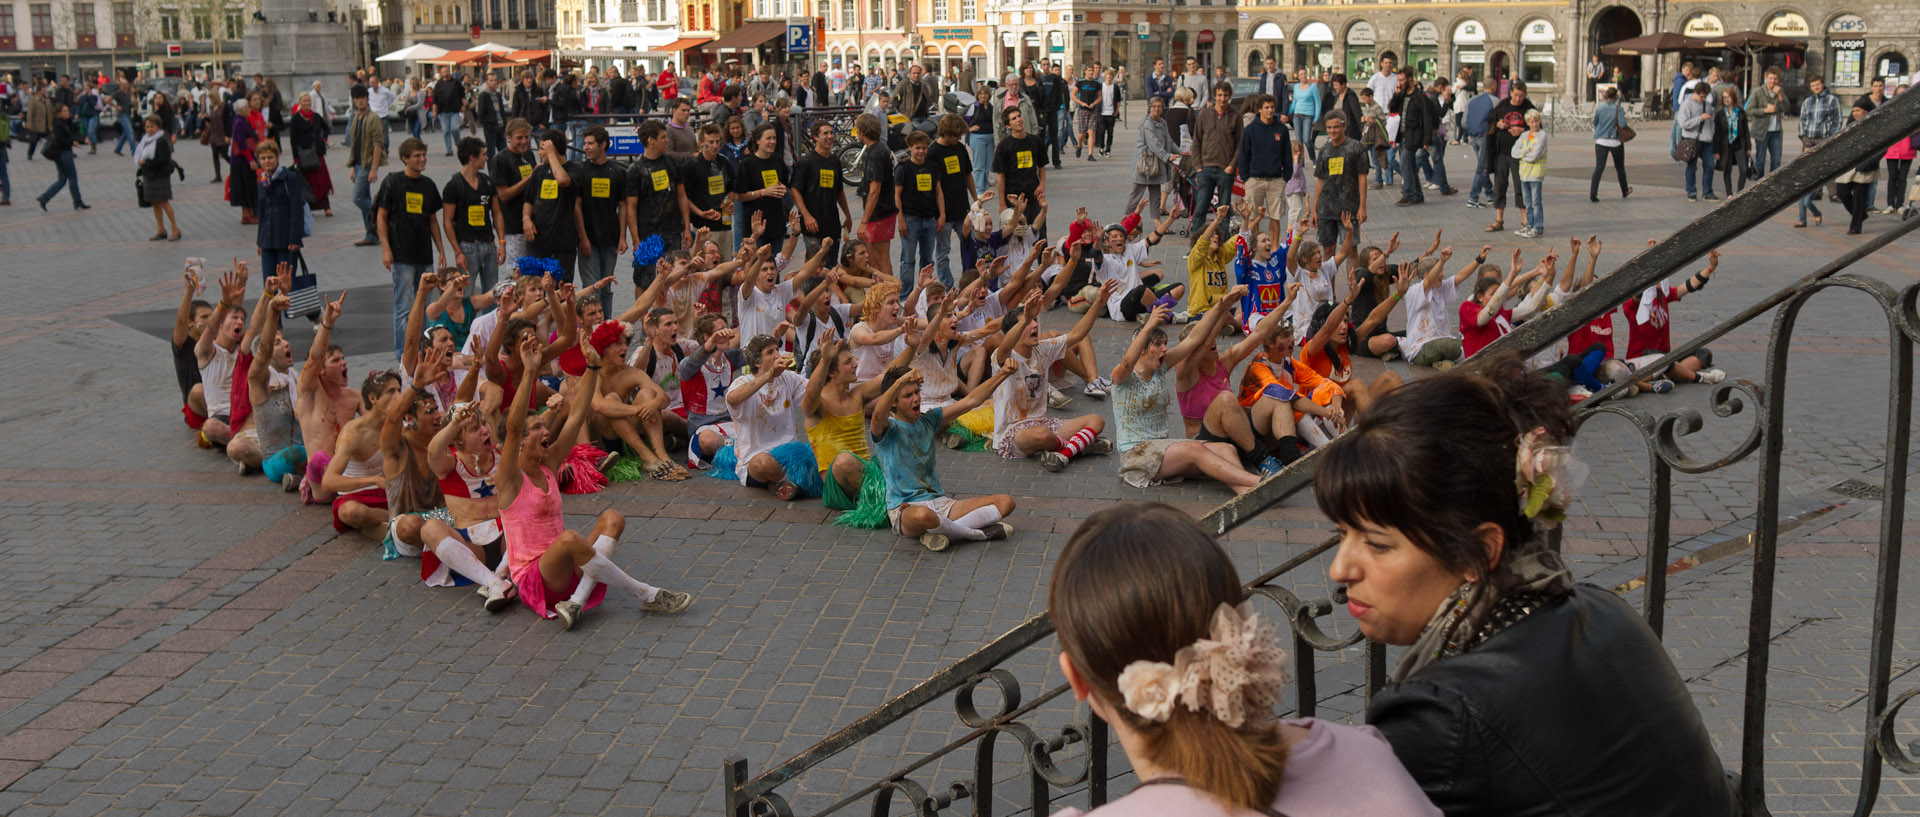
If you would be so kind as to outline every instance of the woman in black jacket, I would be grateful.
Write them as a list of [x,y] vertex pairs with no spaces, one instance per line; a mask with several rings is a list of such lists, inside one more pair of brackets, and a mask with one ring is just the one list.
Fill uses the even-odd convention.
[[304,242],[308,214],[306,181],[296,168],[280,164],[279,148],[273,141],[261,140],[255,151],[257,166],[258,189],[256,203],[258,222],[256,241],[260,253],[262,272],[270,277],[281,263],[291,263]]
[[1737,803],[1698,710],[1658,638],[1632,608],[1608,589],[1577,584],[1556,553],[1546,548],[1535,526],[1560,520],[1586,470],[1569,452],[1575,428],[1562,383],[1526,371],[1519,357],[1506,354],[1479,369],[1415,380],[1376,399],[1351,432],[1326,446],[1315,480],[1316,501],[1343,536],[1329,576],[1344,586],[1348,609],[1366,638],[1408,647],[1366,714],[1437,807],[1449,815],[1631,814],[1652,817],[1729,817]]
[[[162,118],[157,114],[148,114],[143,123],[145,132],[134,151],[141,196],[149,203],[156,221],[156,232],[149,240],[169,240],[178,241],[181,237],[177,216],[171,204],[172,175],[175,168],[171,135],[165,130]],[[169,218],[173,226],[171,233],[166,229]]]
[[55,164],[58,176],[51,186],[36,199],[44,212],[48,203],[64,186],[70,185],[70,194],[75,210],[90,209],[82,197],[74,161],[73,145],[88,143],[80,133],[72,117],[71,107],[59,104],[55,109],[54,118],[47,142],[42,149],[43,156]]
[[1741,191],[1750,177],[1751,137],[1747,129],[1746,114],[1737,91],[1730,86],[1721,90],[1719,102],[1714,113],[1714,145],[1716,165],[1722,174],[1724,190],[1731,194]]

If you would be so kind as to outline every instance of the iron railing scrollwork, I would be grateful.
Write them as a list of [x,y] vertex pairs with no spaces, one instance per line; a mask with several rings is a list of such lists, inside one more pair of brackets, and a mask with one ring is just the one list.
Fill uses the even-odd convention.
[[[1894,724],[1919,687],[1889,698],[1911,431],[1914,342],[1920,339],[1920,283],[1902,288],[1841,271],[1920,227],[1920,218],[1903,221],[1674,349],[1642,370],[1667,366],[1770,313],[1774,315],[1761,378],[1720,383],[1708,395],[1708,409],[1717,420],[1745,414],[1753,424],[1731,447],[1711,452],[1692,451],[1683,441],[1701,432],[1709,422],[1694,408],[1657,415],[1613,399],[1632,384],[1616,384],[1589,397],[1575,412],[1581,424],[1603,414],[1624,417],[1647,445],[1649,492],[1643,614],[1657,634],[1665,634],[1673,475],[1710,473],[1760,455],[1755,507],[1739,776],[1745,814],[1766,815],[1767,688],[1779,540],[1788,353],[1797,319],[1810,298],[1833,288],[1863,292],[1880,306],[1889,324],[1888,411],[1879,534],[1856,816],[1872,813],[1885,764],[1907,774],[1920,774],[1920,744],[1901,746]],[[794,814],[779,790],[812,768],[951,693],[963,731],[955,740],[809,813],[830,814],[870,798],[875,815],[887,815],[897,798],[921,816],[948,813],[965,804],[975,816],[993,814],[997,737],[1006,733],[1021,746],[1031,814],[1046,814],[1058,794],[1083,784],[1087,808],[1106,803],[1108,729],[1082,707],[1051,735],[1027,722],[1069,689],[1064,683],[1025,701],[1016,677],[1003,666],[1053,633],[1045,613],[1029,619],[810,748],[754,776],[743,757],[727,758],[722,779],[727,809],[735,817]],[[1768,218],[1831,179],[1920,129],[1920,94],[1905,94],[1626,262],[1564,303],[1521,325],[1490,347],[1492,352],[1535,353]],[[1334,635],[1319,623],[1344,601],[1340,587],[1327,599],[1306,599],[1274,582],[1325,554],[1338,543],[1329,538],[1249,581],[1249,593],[1272,601],[1288,624],[1294,641],[1298,714],[1311,715],[1319,701],[1317,655],[1348,650],[1362,642],[1358,634]],[[1202,525],[1222,534],[1311,484],[1317,452],[1305,457],[1202,517]],[[973,770],[968,780],[930,789],[919,782],[941,758],[973,745]],[[1385,648],[1366,643],[1364,692],[1369,698],[1385,683]],[[990,711],[975,705],[976,690],[997,689],[1001,703]],[[1056,759],[1086,753],[1077,771],[1063,771]]]

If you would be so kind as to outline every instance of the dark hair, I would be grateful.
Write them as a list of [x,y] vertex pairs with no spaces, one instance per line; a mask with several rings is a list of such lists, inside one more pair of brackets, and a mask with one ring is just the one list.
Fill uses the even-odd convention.
[[426,151],[426,146],[424,141],[416,137],[410,137],[400,143],[396,154],[403,160],[411,156]]
[[666,128],[665,124],[657,119],[645,119],[638,125],[636,135],[643,146],[665,132]]
[[369,372],[364,379],[360,389],[361,393],[361,405],[363,410],[368,410],[372,408],[373,395],[384,388],[388,382],[397,382],[401,380],[400,374],[390,370],[375,370]]
[[1211,89],[1210,93],[1216,95],[1225,90],[1230,98],[1233,94],[1231,83],[1224,81],[1216,83]]
[[586,128],[582,133],[583,138],[592,138],[604,146],[610,144],[610,137],[608,132],[605,127],[596,125]]
[[1018,106],[1004,109],[1001,114],[1002,124],[1010,127],[1011,121],[1011,117],[1020,113]]
[[1511,81],[1509,90],[1519,90],[1525,92],[1527,89],[1526,83],[1522,80],[1516,79]]
[[705,137],[710,135],[722,138],[724,141],[724,134],[720,126],[717,124],[710,122],[700,127],[698,131],[698,136],[704,139]]
[[883,124],[879,118],[870,113],[861,113],[855,118],[853,126],[855,133],[864,138],[877,142],[882,141]]
[[1270,724],[1254,718],[1239,728],[1229,727],[1207,710],[1195,711],[1177,703],[1164,723],[1147,720],[1126,709],[1117,679],[1135,661],[1174,663],[1178,651],[1211,634],[1211,622],[1220,604],[1239,605],[1246,597],[1233,560],[1190,516],[1164,503],[1127,503],[1094,513],[1077,528],[1056,561],[1048,590],[1048,611],[1062,649],[1087,684],[1142,738],[1144,749],[1153,762],[1174,771],[1191,786],[1225,802],[1247,809],[1268,807],[1280,790],[1288,749]]
[[1347,75],[1345,73],[1335,72],[1330,76],[1330,81],[1342,84],[1349,84]]
[[564,162],[567,158],[566,152],[568,144],[567,135],[558,129],[550,129],[540,134],[539,140],[550,145]]
[[909,147],[926,145],[932,141],[930,137],[923,131],[913,130],[907,135],[906,142]]
[[675,314],[673,309],[668,307],[656,307],[649,311],[645,320],[645,324],[650,327],[657,325],[661,318]]
[[769,122],[758,125],[754,128],[748,139],[748,145],[757,146],[763,134],[774,132],[778,132],[776,127],[773,123]]
[[1511,554],[1534,538],[1533,523],[1522,515],[1515,486],[1515,465],[1519,435],[1540,427],[1555,441],[1571,441],[1575,427],[1563,388],[1543,376],[1528,372],[1519,356],[1505,353],[1486,360],[1476,371],[1447,373],[1415,380],[1380,397],[1359,416],[1355,430],[1326,445],[1315,478],[1315,499],[1322,513],[1338,524],[1354,527],[1363,523],[1396,529],[1451,571],[1488,573],[1491,565],[1475,531],[1483,523],[1497,523],[1505,534],[1505,552]]
[[486,150],[486,143],[478,137],[464,137],[457,143],[456,157],[463,165],[472,158],[483,154]]

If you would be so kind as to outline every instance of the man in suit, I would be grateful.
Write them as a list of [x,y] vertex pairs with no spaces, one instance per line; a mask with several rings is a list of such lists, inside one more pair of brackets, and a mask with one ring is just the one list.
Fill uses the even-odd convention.
[[1264,62],[1264,71],[1258,75],[1258,86],[1256,93],[1269,95],[1276,100],[1276,109],[1279,113],[1279,121],[1283,124],[1290,124],[1291,96],[1292,84],[1286,74],[1280,71],[1274,58],[1268,57]]

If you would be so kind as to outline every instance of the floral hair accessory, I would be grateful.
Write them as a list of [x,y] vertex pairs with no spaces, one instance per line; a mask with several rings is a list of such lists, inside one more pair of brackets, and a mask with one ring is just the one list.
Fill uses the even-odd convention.
[[1237,606],[1222,604],[1215,610],[1209,636],[1177,651],[1173,664],[1135,660],[1121,674],[1117,681],[1127,709],[1148,720],[1166,722],[1177,702],[1196,712],[1206,710],[1229,727],[1269,721],[1280,702],[1286,653],[1279,647],[1273,625],[1261,621],[1247,601]]
[[1588,466],[1575,457],[1570,446],[1552,445],[1544,428],[1537,427],[1519,437],[1516,461],[1516,482],[1522,515],[1552,528],[1565,518],[1565,511],[1589,475]]

